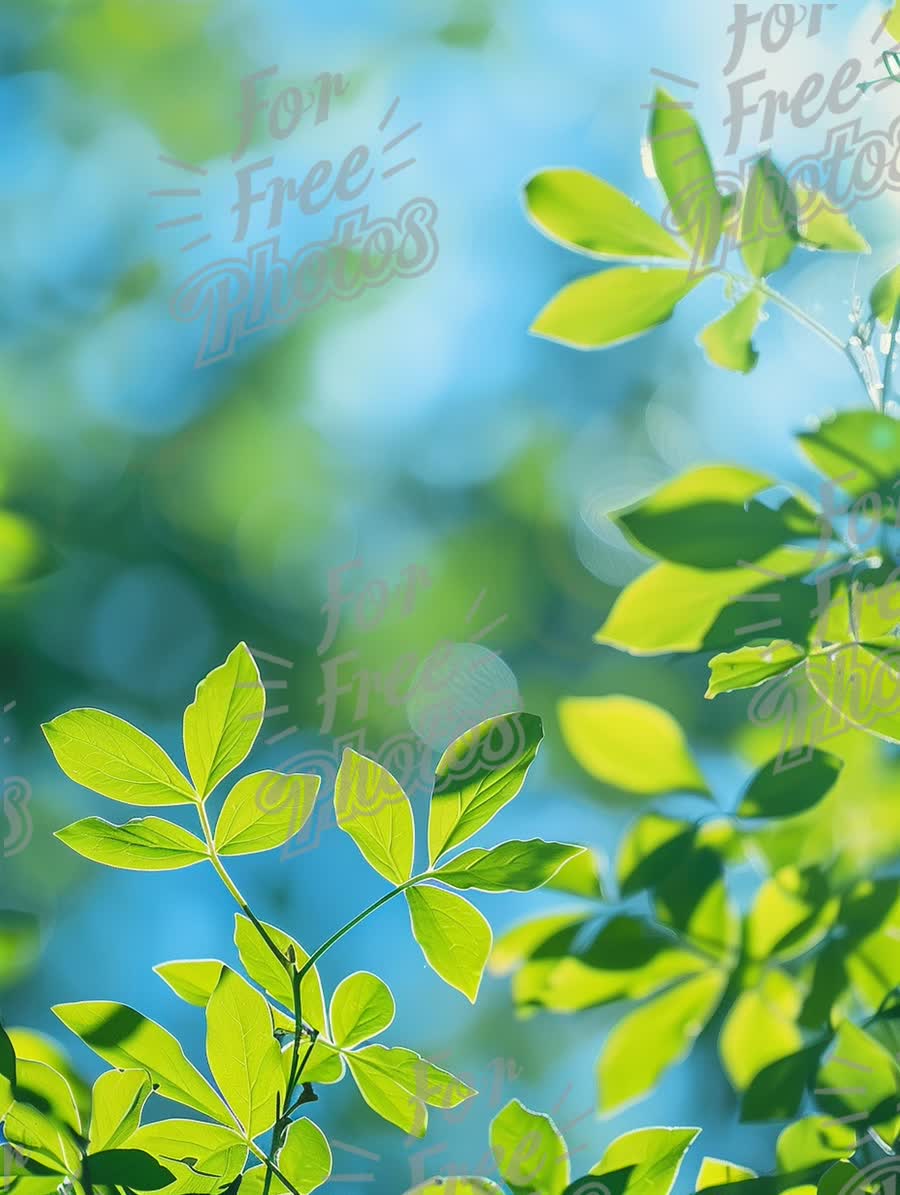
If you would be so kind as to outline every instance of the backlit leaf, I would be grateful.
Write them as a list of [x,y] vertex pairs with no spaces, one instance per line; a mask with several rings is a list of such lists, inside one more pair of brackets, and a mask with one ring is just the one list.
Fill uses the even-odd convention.
[[812,192],[795,181],[793,185],[797,201],[797,212],[798,228],[801,240],[806,245],[818,249],[856,253],[867,253],[871,250],[864,237],[859,233],[845,213],[833,205],[827,196],[820,192]]
[[330,1005],[330,1015],[333,1039],[337,1046],[349,1049],[383,1032],[394,1021],[395,1003],[391,992],[387,985],[375,975],[365,972],[358,972],[343,980],[334,992]]
[[693,247],[696,260],[707,262],[714,253],[720,239],[723,217],[723,206],[709,154],[698,125],[688,111],[660,87],[655,94],[648,130],[648,136],[655,173],[665,191],[671,213],[685,240]]
[[581,278],[567,285],[555,295],[536,317],[530,331],[540,336],[571,346],[586,349],[608,347],[626,342],[667,321],[672,315],[676,306],[704,277],[703,273],[668,268],[649,270],[645,267],[617,267]]
[[127,1143],[129,1147],[143,1150],[160,1159],[162,1163],[176,1175],[176,1183],[166,1191],[166,1195],[207,1195],[215,1189],[214,1182],[223,1188],[241,1172],[247,1157],[247,1146],[235,1131],[220,1125],[193,1120],[172,1119],[145,1125],[137,1129]]
[[451,986],[462,992],[474,1004],[492,943],[492,930],[480,911],[458,894],[427,885],[410,888],[405,894],[409,907],[413,934],[431,968]]
[[705,696],[710,699],[722,693],[755,687],[795,666],[805,658],[806,650],[786,640],[776,640],[766,645],[748,646],[714,656],[709,662],[710,676],[709,683]]
[[758,988],[741,992],[729,1011],[719,1037],[719,1049],[721,1060],[731,1082],[738,1091],[746,1089],[757,1074],[774,1061],[794,1054],[803,1044],[802,1033],[795,1022],[800,1010],[800,994],[793,980],[783,972],[772,970],[765,974]]
[[562,1136],[550,1117],[530,1111],[519,1100],[512,1100],[493,1119],[490,1126],[490,1146],[500,1174],[516,1195],[561,1195],[568,1184],[570,1175],[568,1152]]
[[69,778],[104,796],[127,804],[151,806],[166,806],[191,803],[196,799],[188,782],[161,747],[132,725],[113,715],[95,709],[77,709],[64,714],[43,725],[42,729],[60,768]]
[[121,826],[112,824],[98,817],[89,817],[55,832],[55,836],[77,853],[95,862],[126,870],[153,871],[174,870],[194,865],[209,858],[208,850],[202,841],[180,826],[156,817],[133,819]]
[[275,1039],[271,1013],[264,998],[241,977],[226,966],[207,1006],[207,1053],[210,1069],[224,1097],[250,1137],[254,1138],[273,1126],[277,1116],[276,1097],[284,1094],[280,1047]]
[[[277,959],[252,922],[241,914],[235,914],[235,941],[241,962],[249,977],[293,1014],[293,997],[292,984],[286,968]],[[321,1032],[327,1032],[323,991],[317,969],[313,967],[305,975],[301,984],[302,1013],[304,1022]],[[298,967],[302,967],[309,959],[309,955],[297,941],[280,929],[262,921],[266,934],[284,956],[292,948]]]
[[540,718],[526,713],[515,713],[490,718],[475,726],[451,743],[438,762],[429,815],[428,835],[430,864],[434,864],[448,850],[464,842],[493,819],[520,791],[543,737],[543,730]]
[[615,1139],[607,1148],[600,1162],[589,1173],[606,1180],[606,1188],[617,1195],[668,1195],[676,1179],[685,1155],[700,1130],[693,1128],[647,1128],[629,1132]]
[[871,492],[880,493],[885,500],[892,496],[892,484],[900,474],[900,426],[896,420],[873,410],[843,411],[821,422],[816,430],[800,432],[797,436],[798,445],[814,466],[852,499]]
[[268,771],[253,774],[238,781],[225,800],[215,827],[215,846],[220,855],[242,855],[269,850],[283,845],[302,829],[313,809],[321,778],[314,775],[290,775]]
[[151,1091],[151,1084],[147,1072],[140,1070],[115,1070],[103,1073],[95,1082],[92,1091],[92,1107],[89,1138],[89,1151],[94,1153],[119,1147],[135,1132],[139,1125],[142,1109]]
[[570,248],[607,258],[652,257],[685,258],[686,252],[659,223],[615,187],[591,174],[577,169],[548,169],[536,174],[525,187],[525,201],[530,217],[541,231]]
[[334,801],[338,825],[353,838],[366,861],[390,883],[401,884],[411,877],[414,851],[415,831],[411,803],[396,779],[381,765],[349,748],[345,748],[335,783]]
[[878,279],[870,294],[870,304],[872,312],[882,324],[890,327],[897,305],[900,300],[900,266],[896,266]]
[[737,811],[739,816],[749,818],[789,817],[801,813],[817,804],[836,784],[843,765],[843,759],[813,748],[808,759],[789,769],[780,766],[777,758],[769,761],[753,776],[744,793]]
[[527,841],[511,841],[489,849],[472,848],[438,868],[434,874],[441,882],[459,890],[474,889],[489,892],[531,891],[542,887],[570,860],[583,852],[584,848],[532,839]]
[[740,230],[742,256],[749,270],[758,278],[765,277],[782,267],[788,260],[798,240],[796,200],[787,181],[771,160],[763,155],[754,165],[743,201]]
[[195,700],[185,709],[183,730],[185,753],[191,775],[201,798],[206,797],[220,781],[238,766],[249,754],[261,726],[265,707],[265,696],[256,662],[244,643],[240,643],[230,654],[224,664],[215,669],[197,686]]
[[779,1168],[783,1171],[795,1171],[814,1167],[825,1161],[853,1156],[857,1134],[851,1124],[843,1124],[825,1116],[807,1117],[787,1126],[779,1136],[776,1148],[776,1157]]
[[598,1068],[601,1113],[608,1114],[644,1096],[655,1087],[667,1070],[685,1057],[713,1014],[724,990],[727,977],[720,971],[712,970],[705,974],[687,979],[648,1001],[619,1020],[606,1039]]
[[205,1008],[220,979],[222,970],[225,964],[217,960],[179,960],[156,965],[153,969],[181,999],[194,1006]]
[[290,1125],[277,1161],[279,1169],[300,1195],[307,1195],[318,1188],[330,1177],[332,1169],[332,1156],[330,1147],[322,1131],[310,1120],[301,1118]]
[[207,1082],[187,1060],[178,1041],[163,1028],[126,1005],[107,1001],[55,1005],[52,1010],[62,1023],[103,1059],[112,1065],[124,1069],[142,1069],[147,1071],[162,1096],[186,1105],[227,1125],[232,1124],[232,1117],[225,1106]]
[[759,354],[753,343],[753,336],[762,319],[765,296],[754,290],[744,295],[733,307],[703,329],[698,336],[698,340],[712,363],[724,369],[745,374],[751,372],[757,363]]
[[680,726],[664,709],[635,698],[616,695],[598,698],[564,698],[559,705],[560,723],[566,745],[584,769],[594,777],[623,790],[647,795],[679,791],[708,795],[709,790],[690,752]]

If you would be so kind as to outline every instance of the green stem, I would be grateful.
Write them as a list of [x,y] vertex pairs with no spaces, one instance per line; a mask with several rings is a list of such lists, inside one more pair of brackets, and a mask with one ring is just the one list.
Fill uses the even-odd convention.
[[249,1149],[258,1160],[266,1164],[270,1173],[273,1173],[292,1195],[301,1195],[289,1181],[280,1171],[277,1166],[253,1141],[249,1141],[248,1144]]

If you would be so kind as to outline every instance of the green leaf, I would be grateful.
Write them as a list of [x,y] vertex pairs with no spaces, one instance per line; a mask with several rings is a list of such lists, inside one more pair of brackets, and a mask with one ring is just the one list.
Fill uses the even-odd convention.
[[163,1097],[181,1103],[225,1124],[233,1122],[230,1113],[208,1083],[187,1060],[178,1041],[163,1028],[128,1006],[114,1002],[102,1001],[55,1005],[52,1010],[59,1020],[106,1062],[123,1069],[142,1069],[147,1071]]
[[710,678],[705,697],[710,699],[722,693],[754,687],[792,668],[806,657],[806,650],[786,640],[776,640],[768,644],[742,647],[734,651],[716,655],[709,662]]
[[215,845],[219,855],[242,855],[269,850],[283,845],[302,829],[312,812],[321,778],[314,775],[289,775],[265,770],[243,778],[231,790],[224,803],[215,828]]
[[394,1021],[395,1005],[391,991],[383,981],[371,973],[358,972],[343,980],[333,994],[330,1005],[330,1017],[334,1042],[339,1047],[349,1049],[381,1033]]
[[786,973],[773,969],[763,975],[758,988],[741,992],[730,1009],[719,1037],[719,1053],[724,1068],[735,1090],[744,1091],[760,1071],[775,1061],[792,1055],[801,1048],[804,1040],[796,1022],[801,1007],[801,996],[796,984]]
[[194,1006],[205,1008],[220,979],[224,963],[217,960],[178,960],[156,965],[152,968],[182,1000]]
[[226,966],[207,1006],[207,1056],[210,1068],[221,1092],[251,1139],[272,1128],[277,1116],[277,1095],[284,1096],[281,1051],[275,1038],[271,1012],[264,998],[241,977]]
[[838,900],[828,895],[827,887],[820,874],[813,871],[802,872],[794,867],[788,866],[780,869],[759,887],[746,921],[745,944],[748,957],[761,962],[774,955],[785,960],[798,957],[820,941],[834,922],[839,908]]
[[493,819],[520,791],[543,738],[543,730],[540,718],[527,713],[516,713],[490,718],[475,726],[451,743],[438,762],[428,824],[429,864],[433,865],[446,852],[464,842]]
[[230,654],[224,664],[213,670],[197,687],[194,702],[185,709],[183,731],[185,753],[190,773],[201,798],[205,798],[221,780],[237,767],[249,754],[262,723],[265,709],[265,693],[254,658],[245,644],[240,643]]
[[900,687],[900,654],[895,646],[887,648],[870,644],[865,646],[854,642],[826,652],[817,653],[807,660],[807,676],[819,697],[848,723],[891,743],[900,743],[900,715],[897,698]]
[[765,296],[757,291],[750,291],[737,301],[731,309],[705,327],[697,337],[711,363],[724,369],[745,374],[753,370],[758,361],[759,354],[753,343],[752,338],[762,319]]
[[849,1125],[840,1123],[827,1116],[807,1117],[787,1126],[779,1135],[776,1147],[776,1159],[780,1170],[789,1172],[815,1167],[828,1160],[851,1157],[855,1151],[857,1132]]
[[702,1161],[695,1187],[696,1192],[712,1187],[717,1187],[755,1178],[756,1172],[747,1168],[719,1159],[705,1156]]
[[896,266],[878,279],[870,294],[870,301],[871,311],[881,323],[889,327],[893,320],[897,305],[900,300],[900,266]]
[[648,1128],[629,1132],[615,1139],[607,1148],[601,1160],[589,1173],[607,1179],[607,1189],[618,1195],[669,1195],[687,1151],[701,1130],[694,1128]]
[[3,1129],[5,1139],[28,1158],[57,1173],[76,1175],[80,1172],[80,1150],[71,1130],[27,1103],[16,1101],[5,1117]]
[[790,817],[810,809],[825,797],[838,780],[844,761],[838,757],[814,748],[801,765],[790,769],[780,766],[778,757],[769,761],[756,773],[747,786],[737,811],[740,817],[753,818]]
[[892,1143],[900,1131],[900,1116],[898,1112],[898,1096],[900,1092],[900,1068],[888,1050],[851,1022],[843,1021],[837,1029],[827,1058],[817,1073],[814,1094],[820,1107],[834,1117],[854,1117],[852,1122],[858,1133],[871,1126],[888,1143]]
[[17,1058],[43,1062],[64,1077],[75,1100],[82,1122],[87,1122],[90,1116],[90,1089],[75,1071],[67,1055],[55,1041],[49,1037],[31,1030],[18,1027],[9,1027],[8,1036],[13,1046]]
[[427,963],[447,983],[461,992],[474,1004],[492,943],[492,932],[489,924],[478,910],[461,896],[429,885],[408,889],[405,894],[409,906],[413,935],[421,947]]
[[819,520],[815,510],[791,496],[776,510],[752,499],[775,484],[767,476],[734,466],[708,465],[691,469],[658,488],[654,493],[610,515],[631,541],[643,551],[678,564],[707,569],[735,568],[740,560],[754,561],[774,550],[793,537],[819,535]]
[[493,975],[506,975],[524,962],[549,941],[561,933],[570,933],[586,924],[584,913],[571,911],[532,918],[506,931],[495,943],[490,960],[490,969]]
[[174,1177],[173,1173],[162,1166],[146,1152],[132,1149],[110,1149],[91,1155],[88,1160],[88,1172],[93,1185],[108,1187],[124,1186],[137,1191],[156,1191],[169,1186]]
[[740,947],[741,919],[728,894],[721,857],[715,849],[698,843],[696,848],[685,854],[655,888],[654,905],[657,916],[662,923],[676,930],[679,936],[706,953],[731,964]]
[[208,1193],[219,1185],[224,1188],[243,1170],[248,1152],[247,1145],[236,1132],[223,1126],[192,1120],[173,1119],[145,1125],[136,1130],[128,1142],[129,1147],[141,1149],[156,1157],[177,1176],[176,1184],[166,1190],[166,1195],[191,1195]]
[[369,1057],[370,1053],[382,1047],[370,1046],[347,1055],[346,1060],[352,1076],[361,1095],[370,1108],[383,1118],[413,1136],[420,1138],[424,1136],[427,1128],[428,1116],[426,1105],[397,1080],[384,1065],[372,1065]]
[[530,328],[531,333],[568,345],[581,348],[601,348],[624,343],[667,321],[672,315],[676,306],[706,275],[701,272],[672,269],[648,269],[644,267],[617,267],[578,279],[561,289],[541,311]]
[[695,840],[695,828],[692,823],[651,812],[640,817],[628,830],[621,840],[617,860],[617,877],[622,897],[627,897],[645,889],[656,887],[692,853]]
[[92,861],[120,869],[144,871],[164,871],[185,868],[209,859],[209,854],[203,842],[180,826],[156,817],[136,818],[118,827],[97,816],[75,822],[55,832],[55,836],[77,853]]
[[284,1144],[278,1156],[277,1163],[280,1171],[301,1195],[307,1195],[318,1188],[330,1177],[332,1169],[332,1153],[323,1132],[310,1120],[301,1118],[290,1125]]
[[62,715],[43,725],[42,729],[60,768],[70,779],[104,796],[127,804],[159,807],[193,803],[196,799],[188,782],[161,747],[131,724],[110,714],[94,709],[76,709]]
[[772,552],[755,564],[730,569],[704,570],[664,562],[654,566],[622,590],[595,641],[640,655],[709,650],[731,650],[743,639],[758,637],[758,631],[747,630],[758,622],[751,610],[739,600],[745,595],[778,595],[780,631],[787,638],[805,641],[813,622],[808,612],[815,603],[815,590],[804,584],[765,579],[773,574],[790,579],[804,576],[823,563],[820,553],[788,547]]
[[19,1058],[17,1062],[15,1097],[17,1107],[30,1106],[42,1114],[50,1117],[53,1121],[66,1127],[76,1134],[81,1133],[81,1121],[72,1091],[66,1079],[51,1066],[42,1062]]
[[771,160],[764,155],[754,165],[743,201],[740,230],[742,256],[750,272],[758,278],[766,277],[786,264],[798,240],[796,200],[787,181]]
[[525,186],[526,207],[532,220],[542,232],[570,248],[607,258],[651,257],[682,258],[687,256],[684,250],[661,225],[619,190],[593,175],[577,169],[549,169],[536,174]]
[[[235,914],[235,942],[242,965],[250,978],[293,1014],[293,993],[291,980],[285,967],[278,961],[253,924],[241,914]],[[301,983],[302,1014],[305,1022],[322,1033],[327,1033],[323,991],[317,969],[313,967],[306,974]],[[277,927],[261,922],[269,937],[284,956],[292,949],[298,967],[302,967],[311,957],[296,940]]]
[[598,1079],[600,1094],[599,1110],[604,1116],[615,1112],[650,1092],[670,1068],[684,1058],[714,1013],[724,990],[727,977],[717,969],[686,980],[667,990],[621,1018],[607,1037],[598,1065]]
[[834,206],[827,196],[820,192],[812,192],[798,183],[793,183],[798,207],[797,215],[799,236],[804,245],[817,249],[855,253],[869,253],[871,248],[844,212]]
[[568,1152],[562,1136],[550,1117],[530,1111],[519,1100],[512,1100],[493,1119],[490,1126],[490,1143],[492,1152],[500,1174],[515,1195],[560,1195],[569,1183],[570,1173]]
[[437,1066],[413,1051],[405,1048],[371,1045],[347,1055],[348,1063],[352,1057],[365,1069],[375,1071],[391,1079],[422,1104],[446,1110],[455,1108],[478,1093],[453,1074]]
[[862,1192],[869,1190],[877,1190],[881,1184],[873,1183],[867,1185],[863,1177],[861,1182],[857,1167],[847,1160],[841,1160],[832,1165],[824,1174],[819,1181],[817,1188],[818,1195],[848,1195],[852,1191]]
[[872,492],[878,493],[888,502],[896,502],[892,484],[900,474],[900,424],[890,417],[872,410],[840,413],[820,423],[816,430],[798,433],[797,440],[801,449],[814,466],[853,499]]
[[[575,942],[588,922],[576,919],[532,945],[533,969],[528,1001],[560,1012],[571,1012],[616,1000],[645,998],[671,982],[709,970],[709,960],[690,950],[678,948],[672,935],[654,923],[626,914],[618,914],[606,921],[587,943],[576,949]],[[548,918],[536,922],[546,931]],[[523,1001],[524,993],[520,988],[516,990],[517,999]]]
[[674,219],[684,239],[693,247],[696,259],[705,262],[710,259],[719,243],[724,215],[722,199],[718,191],[710,157],[698,125],[685,108],[663,89],[657,89],[649,123],[648,136],[655,172],[665,192]]
[[821,1043],[816,1043],[795,1052],[776,1059],[762,1067],[752,1078],[741,1096],[740,1113],[741,1122],[770,1122],[774,1120],[786,1121],[795,1117],[817,1066],[821,1050]]
[[564,698],[559,705],[560,723],[565,743],[581,766],[592,776],[606,783],[628,791],[647,795],[680,791],[709,796],[709,790],[690,752],[681,728],[668,712],[645,701],[625,696],[614,695],[600,698]]
[[[303,1072],[303,1081],[320,1084],[334,1084],[343,1079],[346,1067],[342,1056],[324,1037],[319,1037],[313,1046]],[[284,1046],[283,1055],[285,1074],[289,1074],[291,1062],[292,1042]]]
[[475,889],[488,892],[531,891],[540,888],[555,876],[562,867],[575,857],[584,852],[585,848],[533,839],[526,841],[511,841],[489,849],[472,848],[443,865],[433,874],[443,883],[460,890]]
[[92,1154],[122,1146],[138,1128],[143,1107],[151,1092],[151,1084],[147,1072],[142,1070],[115,1070],[103,1073],[95,1082],[92,1091],[89,1149]]
[[349,748],[345,748],[336,779],[334,797],[337,823],[356,843],[366,862],[391,883],[400,884],[411,878],[414,852],[415,832],[412,808],[408,798],[395,778],[381,765]]
[[604,885],[600,862],[596,853],[588,848],[581,848],[546,882],[545,887],[550,890],[593,899],[605,899]]

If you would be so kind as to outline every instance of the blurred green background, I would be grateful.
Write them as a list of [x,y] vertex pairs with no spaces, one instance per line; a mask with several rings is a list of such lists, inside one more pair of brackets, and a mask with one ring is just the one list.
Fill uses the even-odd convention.
[[[527,336],[529,322],[552,292],[591,267],[529,227],[520,200],[522,182],[543,165],[578,165],[612,181],[657,214],[663,208],[641,168],[640,143],[656,67],[700,81],[695,104],[716,161],[725,149],[730,5],[454,0],[303,6],[283,0],[6,0],[0,7],[3,237],[0,352],[0,572],[3,732],[3,777],[30,785],[33,833],[2,856],[1,1017],[55,1033],[50,1003],[92,998],[121,999],[164,1022],[202,1059],[202,1015],[180,1003],[149,968],[175,957],[233,957],[231,908],[210,874],[198,869],[160,877],[115,873],[84,864],[50,836],[73,817],[109,810],[56,772],[38,724],[75,705],[101,706],[137,722],[178,756],[181,714],[197,682],[241,638],[257,651],[274,712],[252,760],[254,770],[304,755],[327,771],[345,740],[376,754],[391,743],[430,765],[453,732],[513,705],[542,715],[549,736],[525,793],[506,816],[507,835],[548,835],[610,851],[637,802],[591,782],[560,742],[555,706],[562,696],[624,692],[659,702],[682,721],[725,807],[773,739],[749,727],[740,695],[704,704],[705,670],[696,660],[625,658],[590,641],[620,588],[643,567],[605,516],[689,463],[731,459],[809,485],[789,435],[810,417],[857,403],[855,390],[808,335],[776,316],[761,330],[762,363],[749,379],[715,372],[690,342],[720,307],[715,285],[697,290],[664,329],[612,353],[581,354]],[[487,1120],[514,1095],[556,1116],[586,1170],[612,1136],[638,1124],[702,1124],[707,1153],[767,1169],[776,1129],[738,1125],[736,1103],[705,1042],[646,1102],[606,1123],[595,1120],[593,1062],[615,1011],[515,1022],[505,980],[488,980],[476,1010],[431,975],[391,906],[325,960],[326,986],[357,967],[377,970],[398,996],[396,1039],[466,1076],[483,1094],[412,1144],[378,1120],[348,1087],[324,1090],[316,1115],[329,1137],[362,1142],[380,1161],[336,1155],[335,1173],[370,1173],[396,1190],[439,1168],[475,1169],[485,1153]],[[391,131],[422,123],[406,144],[416,164],[374,184],[365,198],[377,218],[422,195],[438,206],[439,257],[433,269],[245,338],[230,358],[195,369],[201,326],[171,318],[170,296],[193,269],[245,251],[232,240],[241,79],[274,64],[279,74],[261,95],[339,72],[347,84],[329,119],[274,142],[259,119],[253,157],[274,156],[278,174],[300,178],[319,157],[339,161],[358,143],[381,153],[380,120],[399,96]],[[379,893],[351,842],[327,828],[285,860],[245,860],[234,870],[263,915],[312,947]],[[900,846],[897,760],[872,739],[844,736],[848,767],[816,830],[862,872]],[[790,296],[842,333],[853,297],[897,259],[896,195],[890,191],[852,213],[874,250],[869,259],[804,259],[787,276]],[[842,6],[817,39],[794,38],[779,56],[746,56],[776,86],[793,86],[813,68],[831,76],[850,51],[870,54],[879,5]],[[336,200],[315,217],[290,210],[279,233],[290,251],[325,236],[347,205]],[[479,900],[497,929],[566,899],[540,894]],[[773,150],[778,161],[822,149],[828,115],[810,130],[779,121]],[[431,659],[442,719],[427,726],[435,701],[400,701],[389,676],[410,676]],[[148,193],[200,181],[202,224],[158,229],[190,209]],[[346,603],[334,642],[321,652],[330,579],[340,576]],[[891,90],[867,98],[866,123],[888,128],[897,101]],[[332,728],[321,730],[331,665],[343,685]],[[769,148],[748,120],[741,154]],[[97,1061],[76,1043],[67,1043],[88,1074]],[[203,176],[177,171],[159,155],[203,168]],[[205,245],[183,253],[185,241],[210,233]],[[246,243],[265,238],[263,212]]]

